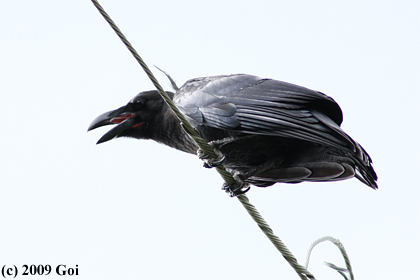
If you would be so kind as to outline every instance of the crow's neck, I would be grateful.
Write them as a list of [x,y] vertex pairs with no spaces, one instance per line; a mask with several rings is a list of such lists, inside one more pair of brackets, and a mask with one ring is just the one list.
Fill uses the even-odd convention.
[[193,141],[183,129],[180,124],[180,122],[177,118],[169,108],[168,106],[164,106],[163,111],[161,115],[162,119],[158,120],[159,124],[156,125],[157,128],[152,138],[154,140],[161,143],[176,149],[189,153],[195,154],[198,148],[194,141]]

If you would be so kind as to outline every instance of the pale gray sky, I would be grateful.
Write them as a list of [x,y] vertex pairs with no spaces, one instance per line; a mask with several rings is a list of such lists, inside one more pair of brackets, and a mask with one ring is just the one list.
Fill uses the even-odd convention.
[[[153,142],[118,139],[96,146],[96,142],[108,128],[86,133],[87,126],[99,114],[123,105],[140,91],[154,89],[142,70],[89,1],[12,1],[0,0],[0,112],[2,127],[0,171],[0,265],[44,264],[78,266],[80,275],[75,279],[299,279],[293,270],[269,242],[235,198],[230,198],[220,190],[222,180],[216,171],[204,169],[199,159]],[[101,1],[100,2],[150,66],[156,65],[169,72],[179,85],[191,78],[218,74],[245,73],[287,81],[324,92],[339,103],[344,113],[343,128],[370,153],[379,177],[379,190],[373,191],[355,179],[333,183],[278,184],[267,189],[253,188],[247,194],[278,235],[302,263],[309,243],[322,236],[331,235],[341,240],[349,253],[356,279],[412,279],[418,276],[420,241],[420,189],[418,184],[420,79],[420,5],[418,1]],[[341,256],[333,245],[325,243],[315,249],[309,269],[319,279],[342,279],[340,275],[323,265],[323,260],[344,266]],[[154,70],[164,87],[170,90],[170,84],[160,72]],[[52,273],[44,279],[64,279]]]

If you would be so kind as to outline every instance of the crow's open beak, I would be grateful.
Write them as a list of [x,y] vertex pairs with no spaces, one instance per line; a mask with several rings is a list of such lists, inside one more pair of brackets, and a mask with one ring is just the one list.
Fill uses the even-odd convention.
[[119,109],[107,112],[102,114],[93,120],[91,124],[89,125],[88,130],[89,131],[105,125],[118,124],[106,133],[98,140],[97,144],[99,144],[113,139],[119,136],[123,132],[128,129],[131,128],[137,124],[135,118],[135,114],[131,113],[125,113],[122,111],[126,108],[124,107],[119,108]]

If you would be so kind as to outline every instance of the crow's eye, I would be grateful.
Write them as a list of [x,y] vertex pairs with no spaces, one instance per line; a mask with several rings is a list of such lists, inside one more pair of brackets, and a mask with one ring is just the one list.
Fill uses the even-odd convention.
[[143,99],[136,99],[138,100],[134,100],[132,103],[134,107],[136,110],[143,109],[146,105],[146,101]]

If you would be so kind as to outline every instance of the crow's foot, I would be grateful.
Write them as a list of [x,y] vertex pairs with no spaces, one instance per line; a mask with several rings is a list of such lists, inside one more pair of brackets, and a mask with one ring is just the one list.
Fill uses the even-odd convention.
[[216,158],[212,158],[210,154],[207,154],[205,153],[200,149],[197,150],[197,154],[200,159],[204,161],[204,162],[203,166],[206,168],[211,168],[219,166],[223,164],[226,158],[220,150],[211,143],[208,143],[215,149],[213,149],[216,156]]
[[235,197],[235,196],[243,194],[247,192],[250,188],[249,184],[241,185],[240,185],[236,183],[231,185],[227,185],[226,183],[224,184],[223,185],[222,190],[229,194],[230,197]]
[[249,183],[246,183],[238,174],[234,174],[233,176],[236,182],[233,184],[228,185],[227,183],[224,183],[222,189],[230,195],[230,197],[234,197],[238,195],[246,193],[250,188]]

